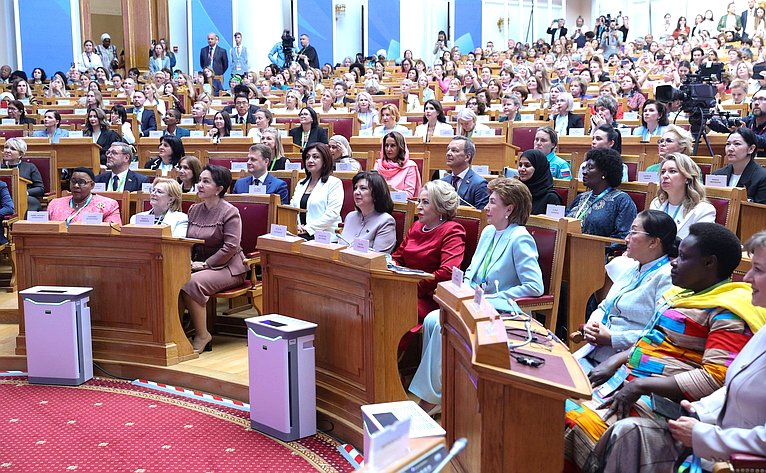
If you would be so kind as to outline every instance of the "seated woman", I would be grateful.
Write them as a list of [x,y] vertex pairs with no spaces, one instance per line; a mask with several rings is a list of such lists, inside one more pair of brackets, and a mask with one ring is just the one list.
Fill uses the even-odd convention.
[[286,162],[289,162],[285,156],[285,152],[283,147],[279,130],[270,127],[263,130],[261,134],[261,143],[265,144],[271,148],[273,156],[273,158],[269,166],[269,172],[277,170],[284,170]]
[[482,123],[478,123],[478,117],[474,111],[466,107],[458,112],[457,119],[458,124],[456,134],[458,136],[464,136],[468,138],[472,138],[475,136],[495,136],[494,131],[492,130],[486,125]]
[[556,155],[555,150],[558,144],[558,134],[551,126],[545,125],[537,129],[534,140],[534,149],[540,150],[545,155],[548,162],[552,176],[559,179],[572,180],[572,175],[571,168],[568,162]]
[[688,131],[673,124],[669,124],[658,141],[658,150],[659,162],[648,167],[645,171],[660,173],[662,164],[667,154],[674,153],[680,153],[691,157],[693,146],[693,138]]
[[[544,288],[535,241],[524,226],[530,214],[532,197],[527,188],[519,180],[498,177],[487,185],[491,193],[486,209],[487,225],[482,233],[470,265],[464,275],[464,282],[472,287],[484,286],[486,299],[499,312],[522,312],[513,300],[517,298],[542,295]],[[441,404],[442,380],[442,342],[439,310],[434,310],[428,314],[423,323],[423,353],[421,362],[408,389],[421,399],[421,406],[428,411],[435,405]]]
[[349,246],[358,238],[369,240],[371,250],[390,254],[394,249],[396,242],[396,223],[391,213],[393,209],[393,204],[386,181],[377,172],[361,172],[353,177],[354,203],[356,210],[349,213],[346,217],[340,239]]
[[318,229],[330,232],[334,240],[336,237],[335,232],[341,220],[340,214],[344,200],[344,191],[342,183],[337,177],[332,176],[333,168],[333,162],[328,145],[316,142],[309,145],[303,150],[302,155],[303,166],[306,173],[306,178],[298,183],[291,199],[290,206],[307,210],[298,215],[297,235],[311,240]]
[[562,205],[561,199],[553,188],[553,180],[547,160],[544,154],[540,150],[533,149],[523,152],[518,161],[518,177],[520,181],[526,185],[530,192],[532,197],[531,215],[545,215],[547,210],[547,205]]
[[298,114],[299,120],[299,125],[291,129],[289,133],[292,139],[293,143],[303,149],[311,144],[319,142],[328,144],[328,135],[327,130],[319,126],[319,119],[315,110],[310,107],[303,107]]
[[242,285],[246,278],[247,266],[243,263],[244,255],[240,246],[242,223],[238,209],[223,199],[232,179],[230,171],[222,166],[206,165],[201,174],[197,194],[201,202],[193,205],[189,208],[187,237],[204,240],[205,244],[195,244],[192,249],[191,267],[192,271],[191,279],[181,288],[182,303],[189,311],[195,332],[192,343],[195,353],[212,350],[212,335],[207,331],[206,316],[206,305],[210,296],[218,292]]
[[164,177],[170,171],[177,168],[181,159],[185,154],[185,150],[182,142],[180,138],[174,135],[164,135],[159,139],[158,156],[149,160],[145,165],[145,169],[155,170],[160,169]]
[[58,143],[60,138],[69,136],[69,131],[65,129],[60,128],[61,116],[58,111],[52,110],[45,111],[42,122],[46,129],[32,131],[32,137],[46,137],[50,139],[52,143]]
[[[604,149],[613,149],[619,153],[621,153],[621,134],[614,128],[607,124],[603,124],[594,128],[592,132],[591,143],[591,149],[601,148]],[[622,165],[622,182],[628,182],[628,167],[624,162]],[[582,180],[582,174],[586,163],[583,162],[578,171],[578,180]]]
[[583,183],[589,191],[578,195],[567,211],[566,216],[582,220],[582,233],[621,239],[626,237],[637,212],[634,202],[627,194],[617,189],[622,180],[622,160],[619,154],[611,149],[592,149],[586,155],[586,166],[583,173]]
[[[672,263],[671,277],[674,287],[663,295],[663,300],[642,335],[630,349],[612,356],[592,370],[589,377],[599,398],[581,404],[571,400],[567,401],[565,448],[568,459],[586,471],[595,471],[604,452],[603,444],[614,437],[611,433],[604,435],[610,425],[627,417],[655,417],[649,395],[656,394],[675,400],[697,400],[714,392],[722,385],[732,360],[766,321],[766,312],[754,308],[750,302],[752,290],[749,284],[729,281],[741,258],[741,245],[735,234],[716,223],[701,222],[691,226],[689,236],[681,242],[678,257]],[[632,463],[645,460],[645,452],[631,451],[613,452],[631,456],[632,460],[612,466],[609,471],[629,471]],[[608,386],[619,386],[612,390],[604,385],[609,380]]]
[[379,126],[374,129],[373,136],[383,136],[391,132],[395,131],[405,136],[411,135],[410,129],[398,123],[401,117],[397,106],[393,104],[384,104],[380,110],[380,116],[381,126]]
[[410,228],[401,244],[392,255],[392,259],[395,264],[424,271],[433,274],[434,279],[421,281],[418,285],[418,320],[422,321],[428,313],[438,308],[433,296],[438,282],[450,280],[453,266],[460,267],[464,256],[465,244],[465,229],[458,223],[451,220],[456,216],[459,203],[459,198],[453,187],[443,180],[429,181],[420,192],[417,205],[418,219]]
[[27,117],[26,114],[25,105],[21,101],[17,100],[10,100],[7,107],[8,118],[14,120],[16,124],[20,125],[31,124],[36,124],[36,120],[32,118]]
[[[188,216],[181,211],[182,193],[180,184],[174,180],[168,178],[156,177],[152,184],[152,189],[150,195],[150,204],[152,208],[150,210],[138,213],[137,215],[151,215],[154,217],[155,225],[164,224],[171,226],[172,236],[176,238],[182,238],[187,236]],[[136,220],[136,214],[130,217],[130,224],[135,224]]]
[[392,189],[406,192],[409,199],[414,198],[420,193],[421,183],[421,177],[416,162],[409,160],[409,152],[404,138],[399,132],[392,132],[385,135],[381,148],[380,156],[375,163],[374,169],[380,173]]
[[249,128],[247,136],[255,138],[255,142],[260,142],[264,131],[271,126],[273,119],[273,114],[269,109],[263,108],[259,108],[254,115],[255,117],[255,124]]
[[504,94],[502,98],[502,110],[503,114],[498,118],[498,122],[510,121],[508,122],[521,121],[521,114],[517,113],[522,106],[521,100],[518,96],[511,94]]
[[337,163],[347,163],[351,165],[352,171],[358,172],[362,170],[360,162],[350,156],[352,156],[352,151],[348,140],[342,135],[333,135],[329,140],[328,144],[333,161],[334,170],[337,170]]
[[220,111],[215,113],[212,126],[208,129],[208,136],[212,138],[213,143],[220,143],[222,137],[226,137],[230,136],[232,128],[231,119],[229,113],[225,111]]
[[556,100],[556,112],[552,118],[554,128],[559,136],[565,135],[569,135],[570,129],[574,128],[577,129],[584,128],[584,125],[582,116],[571,113],[574,106],[574,102],[572,95],[567,92],[560,92]]
[[[766,413],[762,408],[765,401],[763,383],[766,358],[766,331],[759,330],[731,363],[726,375],[725,386],[696,402],[681,400],[681,405],[691,415],[668,421],[661,419],[629,418],[618,422],[603,435],[595,452],[604,471],[639,472],[638,459],[668,471],[675,462],[684,460],[688,453],[693,453],[695,459],[726,459],[737,453],[746,452],[751,455],[766,456],[766,443],[762,442],[766,425]],[[762,310],[766,305],[766,280],[762,275],[762,268],[766,266],[766,232],[761,231],[750,239],[744,246],[752,257],[752,268],[745,276],[744,281],[752,286],[752,304]],[[678,458],[683,446],[683,456]]]
[[614,354],[628,349],[636,342],[649,322],[661,297],[671,286],[671,270],[670,259],[677,256],[675,224],[667,214],[656,210],[645,210],[637,215],[626,238],[627,249],[623,256],[614,259],[607,266],[607,273],[615,279],[606,297],[591,314],[581,333],[588,345],[576,352],[575,356],[587,373]]
[[101,165],[106,165],[106,151],[110,148],[112,143],[117,142],[122,142],[120,135],[116,132],[111,130],[104,111],[98,108],[88,110],[87,118],[83,135],[87,137],[92,137],[93,142],[100,146],[100,159]]
[[356,117],[360,124],[359,126],[360,132],[363,130],[368,130],[372,131],[375,126],[379,124],[379,116],[372,97],[368,92],[362,91],[357,94],[355,111],[356,113]]
[[413,113],[421,109],[422,105],[420,104],[420,100],[418,94],[411,93],[412,89],[416,87],[416,86],[411,79],[406,78],[401,81],[401,88],[400,90],[403,97],[403,101],[406,105],[406,113]]
[[45,194],[44,183],[42,177],[37,167],[32,163],[21,161],[21,159],[26,153],[28,148],[26,142],[20,138],[15,137],[7,139],[4,145],[3,151],[2,168],[18,168],[20,177],[30,181],[27,186],[27,202],[29,211],[39,211],[41,208],[40,198]]
[[124,106],[120,105],[114,105],[110,112],[110,124],[120,126],[123,141],[129,144],[135,144],[135,135],[133,134],[131,121],[127,117],[127,112]]
[[745,127],[739,127],[728,136],[726,147],[726,157],[728,164],[722,168],[713,172],[714,175],[724,175],[727,179],[727,185],[731,187],[746,187],[748,201],[764,204],[766,201],[766,170],[756,163],[754,159],[757,154],[757,144],[755,132]]
[[446,118],[441,105],[436,99],[426,100],[424,108],[423,124],[416,127],[415,136],[422,136],[424,142],[429,142],[433,136],[454,136],[454,131],[451,126],[446,122]]
[[179,161],[178,170],[178,183],[180,184],[182,193],[192,192],[196,192],[196,189],[202,169],[201,161],[194,156],[185,156]]
[[651,99],[645,101],[642,108],[641,121],[641,126],[634,129],[632,133],[633,136],[641,136],[643,141],[649,141],[651,136],[662,136],[666,129],[669,123],[667,109],[663,103]]
[[79,167],[72,170],[70,181],[71,196],[66,196],[54,199],[49,203],[47,209],[49,220],[54,221],[65,221],[67,226],[74,222],[81,222],[85,213],[103,213],[103,222],[122,224],[118,202],[110,198],[92,193],[95,181],[95,176],[90,168]]
[[716,209],[706,201],[706,195],[697,166],[688,156],[680,153],[670,153],[665,156],[662,165],[660,176],[660,189],[656,198],[652,200],[649,208],[662,211],[669,215],[677,225],[678,237],[682,239],[688,235],[689,227],[696,222],[715,222]]

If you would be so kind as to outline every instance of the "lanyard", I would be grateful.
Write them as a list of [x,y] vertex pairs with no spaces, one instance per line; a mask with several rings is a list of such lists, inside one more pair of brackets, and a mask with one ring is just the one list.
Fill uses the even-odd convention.
[[653,266],[643,273],[631,284],[625,288],[611,301],[607,305],[604,311],[602,322],[605,326],[611,318],[611,312],[614,307],[621,298],[624,295],[638,288],[644,280],[651,274],[656,271],[669,262],[669,257],[666,255],[656,262]]
[[[613,189],[610,187],[608,187],[603,191],[595,198],[591,204],[586,207],[581,209],[576,218],[582,220],[588,214],[591,209],[599,200],[603,199],[605,195],[609,193]],[[587,201],[591,199],[590,198],[585,201],[587,205]],[[592,197],[592,191],[591,194]]]
[[[676,209],[672,217],[672,218],[675,222],[676,218],[676,217],[682,205],[679,205]],[[667,215],[670,215],[669,210],[669,202],[670,201],[666,202],[665,210],[664,210]]]
[[159,216],[156,216],[155,214],[155,225],[158,225],[163,223],[165,217],[169,211],[170,210],[167,210]]
[[[93,194],[90,194],[88,198],[84,204],[78,209],[69,215],[66,219],[66,227],[68,227],[73,219],[77,217],[82,210],[89,205],[90,201],[92,200]],[[70,206],[73,210],[74,208],[73,197],[70,201]]]
[[482,283],[486,283],[486,277],[488,270],[489,264],[491,260],[493,254],[496,247],[497,240],[503,236],[497,236],[497,232],[493,239],[490,247],[485,254],[482,271]]

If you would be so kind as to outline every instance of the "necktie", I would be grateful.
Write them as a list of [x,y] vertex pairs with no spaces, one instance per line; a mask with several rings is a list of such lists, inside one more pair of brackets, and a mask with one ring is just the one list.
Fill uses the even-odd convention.
[[112,185],[113,191],[118,191],[119,187],[119,178],[117,175],[113,175],[112,181]]
[[208,64],[212,67],[213,60],[214,48],[210,48],[209,60],[210,64]]
[[454,189],[457,191],[458,188],[459,176],[455,175],[452,176],[452,181],[451,183]]
[[254,179],[254,185],[256,186],[260,186],[261,184],[260,180],[258,179]]

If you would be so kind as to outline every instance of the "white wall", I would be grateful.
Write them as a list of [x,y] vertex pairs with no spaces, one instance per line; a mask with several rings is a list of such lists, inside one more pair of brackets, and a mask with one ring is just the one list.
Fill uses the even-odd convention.
[[190,73],[188,44],[187,39],[189,36],[189,30],[187,20],[187,0],[168,0],[169,20],[169,37],[165,39],[169,42],[168,45],[171,50],[174,46],[178,46],[179,49],[176,55],[176,68]]
[[249,65],[252,70],[261,71],[270,63],[266,56],[274,44],[281,41],[281,36],[286,24],[289,20],[290,10],[290,3],[277,0],[259,0],[256,5],[252,0],[232,0],[234,20],[233,31],[242,33],[243,39],[243,46],[247,47]]
[[333,45],[334,45],[334,54],[333,65],[342,62],[345,56],[349,56],[353,60],[357,52],[363,51],[362,36],[362,24],[363,20],[362,11],[367,9],[367,0],[333,0],[333,12],[336,4],[341,4],[345,5],[345,13],[338,15],[334,15],[335,19],[334,23],[335,33]]
[[[433,60],[433,47],[436,41],[437,35],[440,30],[447,31],[448,16],[447,12],[448,4],[446,0],[422,0],[415,2],[408,0],[401,0],[402,13],[400,20],[401,53],[408,49],[412,50],[415,58],[422,58],[429,66]],[[452,45],[452,37],[449,44]]]

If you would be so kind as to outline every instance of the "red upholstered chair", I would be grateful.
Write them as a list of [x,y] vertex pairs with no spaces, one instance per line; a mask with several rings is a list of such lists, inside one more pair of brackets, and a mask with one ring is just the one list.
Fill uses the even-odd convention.
[[409,201],[405,203],[394,203],[394,208],[392,214],[396,223],[396,243],[395,250],[400,245],[404,237],[414,221],[414,216],[416,212],[416,205],[414,201]]
[[712,473],[766,473],[766,458],[758,456],[742,453],[735,454],[732,454],[728,461],[716,462],[713,466]]
[[478,244],[480,235],[487,223],[485,211],[469,207],[462,206],[458,208],[457,216],[453,220],[461,224],[465,230],[466,234],[465,248],[464,257],[460,268],[465,271],[470,264],[472,258]]
[[320,123],[332,123],[333,129],[333,133],[344,136],[346,139],[350,140],[353,135],[354,118],[353,115],[343,115],[339,116],[325,115],[320,118]]
[[554,191],[558,194],[562,201],[562,205],[569,206],[573,200],[576,194],[576,189],[577,181],[573,179],[572,180],[558,179],[554,178]]
[[21,125],[22,126],[4,127],[0,128],[0,136],[6,139],[12,138],[16,137],[19,138],[23,137],[27,126]]
[[126,224],[129,222],[130,212],[130,197],[131,193],[127,191],[123,192],[103,191],[95,192],[92,193],[96,194],[113,199],[113,200],[117,201],[120,213],[120,216],[122,224]]
[[344,200],[341,212],[341,221],[343,222],[348,214],[349,213],[355,210],[353,194],[353,177],[357,174],[354,172],[350,172],[342,171],[340,172],[334,172],[333,175],[342,181],[344,193]]
[[638,212],[645,210],[656,196],[657,192],[657,184],[652,182],[648,183],[640,182],[629,182],[620,184],[619,189],[629,195],[635,204]]
[[747,201],[746,188],[740,188],[716,187],[705,186],[705,189],[708,202],[712,204],[716,210],[716,222],[727,227],[727,228],[736,233],[738,228],[740,208],[741,202]]
[[567,233],[571,231],[579,233],[580,229],[580,222],[576,220],[558,219],[533,214],[525,226],[534,239],[538,250],[538,262],[542,272],[544,287],[543,295],[536,297],[526,297],[520,298],[515,301],[526,313],[538,312],[544,314],[546,328],[555,331],[560,300],[560,290],[565,256]]
[[22,160],[33,164],[37,167],[41,175],[45,192],[40,201],[46,203],[52,199],[57,197],[60,193],[60,180],[57,172],[56,157],[56,150],[49,151],[32,151],[25,154]]
[[521,152],[531,149],[533,149],[535,136],[538,126],[514,126],[511,133],[512,139],[511,143],[519,148]]
[[299,177],[299,171],[289,171],[282,170],[278,171],[274,171],[269,173],[278,178],[286,182],[288,188],[289,194],[289,198],[291,198],[299,180],[305,177],[305,176],[302,172]]
[[639,155],[622,155],[623,162],[627,166],[628,170],[628,179],[631,183],[637,180],[637,173],[639,169],[644,169],[645,154],[643,153]]

